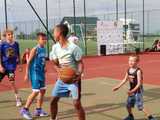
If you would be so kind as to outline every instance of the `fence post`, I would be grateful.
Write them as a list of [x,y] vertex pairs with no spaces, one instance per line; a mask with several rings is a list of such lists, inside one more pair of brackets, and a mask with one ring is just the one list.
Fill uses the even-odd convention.
[[49,59],[49,36],[48,23],[48,0],[46,0],[46,25],[47,31],[46,29],[47,35],[47,59]]
[[7,0],[4,0],[5,12],[5,26],[7,30],[8,28],[8,20],[7,7]]

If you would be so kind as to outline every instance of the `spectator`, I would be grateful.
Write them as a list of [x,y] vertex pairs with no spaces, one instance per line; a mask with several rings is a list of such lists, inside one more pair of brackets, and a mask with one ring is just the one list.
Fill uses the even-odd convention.
[[78,44],[79,40],[79,39],[74,32],[72,33],[71,33],[70,37],[68,39],[69,42],[74,42],[72,43]]
[[156,46],[157,52],[160,52],[160,40],[159,40]]
[[25,64],[27,63],[29,58],[30,52],[30,48],[26,48],[26,49],[22,57],[22,63]]
[[156,52],[157,50],[157,45],[159,41],[160,40],[156,39],[153,44],[152,47],[153,48],[148,48],[144,50],[147,52]]

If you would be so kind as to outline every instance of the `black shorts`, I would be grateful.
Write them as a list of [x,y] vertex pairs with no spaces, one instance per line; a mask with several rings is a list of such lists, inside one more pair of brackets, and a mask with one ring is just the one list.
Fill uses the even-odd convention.
[[9,81],[14,81],[15,79],[15,72],[11,70],[9,72],[8,70],[3,73],[0,73],[0,82],[1,82],[3,78],[7,75],[9,79]]

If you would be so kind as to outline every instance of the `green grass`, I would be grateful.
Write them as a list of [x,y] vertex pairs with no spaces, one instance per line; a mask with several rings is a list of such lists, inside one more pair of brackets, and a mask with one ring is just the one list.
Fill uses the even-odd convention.
[[[34,48],[32,47],[36,46],[37,42],[36,40],[19,40],[18,43],[19,41],[20,49],[20,53],[22,54],[25,50],[27,48]],[[49,44],[49,49],[50,51],[53,43],[50,39]]]
[[[36,46],[37,42],[36,40],[20,40],[18,41],[20,45],[20,49],[21,55],[25,50],[27,48],[34,48],[32,47]],[[97,50],[96,43],[97,45],[96,41],[91,41],[91,40],[87,42],[87,51],[88,55],[96,55],[97,54]],[[53,42],[50,40],[49,43],[49,52],[51,50]],[[81,44],[80,46],[81,46],[83,50],[84,52],[84,45]]]
[[[21,40],[17,41],[20,43],[20,50],[22,54],[26,48],[33,48],[36,44],[37,43],[36,40]],[[90,55],[88,56],[93,55],[97,55],[97,42],[93,40],[88,40],[87,43],[87,55]],[[145,48],[151,48],[152,45],[155,39],[157,39],[157,37],[149,37],[145,38],[145,40],[144,44]],[[49,44],[49,52],[51,49],[51,47],[53,43],[50,39]],[[85,50],[83,43],[81,43],[80,46],[83,50],[84,52]]]
[[153,43],[156,39],[160,39],[157,37],[146,37],[145,40],[144,44],[145,48],[151,48]]

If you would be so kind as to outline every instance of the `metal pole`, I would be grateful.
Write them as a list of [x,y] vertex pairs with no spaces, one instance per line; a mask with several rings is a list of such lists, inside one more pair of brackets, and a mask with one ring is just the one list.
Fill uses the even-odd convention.
[[76,13],[75,8],[76,4],[75,6],[75,0],[73,0],[73,15],[74,19],[73,17],[74,21],[74,31],[76,35],[76,14],[75,11]]
[[119,10],[118,5],[118,0],[116,0],[116,19],[118,22],[118,16],[119,18],[118,13]]
[[124,3],[125,10],[124,8],[125,11],[124,12],[125,16],[124,14],[125,20],[125,40],[127,40],[127,1],[125,0]]
[[143,51],[145,49],[144,40],[145,28],[145,17],[144,4],[144,0],[143,1]]
[[148,36],[150,32],[149,28],[150,26],[150,11],[148,9],[147,14],[147,32]]
[[7,30],[8,28],[8,21],[7,8],[7,0],[4,0],[5,12],[5,26]]
[[87,25],[86,21],[87,23],[86,18],[86,0],[84,0],[84,33],[85,47],[85,55],[87,55],[87,33],[86,35],[87,31]]
[[59,19],[61,22],[61,0],[58,0],[58,4],[59,14]]
[[46,29],[47,35],[47,56],[49,59],[49,36],[48,23],[48,0],[46,0],[46,23],[47,31]]
[[48,30],[44,22],[42,20],[33,6],[29,0],[27,0],[28,4],[29,4],[33,11],[34,12],[41,23],[46,30],[47,31],[49,32],[48,33],[54,42],[55,42],[55,41],[52,35]]

